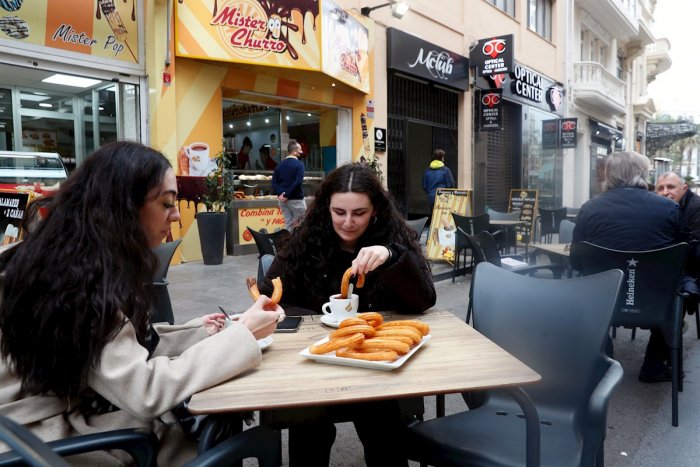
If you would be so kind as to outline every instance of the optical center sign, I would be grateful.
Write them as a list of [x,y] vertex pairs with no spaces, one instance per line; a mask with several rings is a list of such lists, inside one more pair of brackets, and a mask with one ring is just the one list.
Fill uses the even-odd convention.
[[464,91],[468,90],[468,78],[469,60],[463,56],[393,28],[389,28],[387,32],[388,50],[388,68],[416,76],[441,85]]

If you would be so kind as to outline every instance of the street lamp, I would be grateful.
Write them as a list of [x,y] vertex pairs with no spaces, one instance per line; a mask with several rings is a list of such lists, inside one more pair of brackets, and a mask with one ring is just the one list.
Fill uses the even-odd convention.
[[410,8],[406,2],[397,0],[391,0],[391,1],[372,7],[361,7],[361,14],[368,17],[371,11],[387,6],[391,5],[391,15],[400,20],[404,15]]

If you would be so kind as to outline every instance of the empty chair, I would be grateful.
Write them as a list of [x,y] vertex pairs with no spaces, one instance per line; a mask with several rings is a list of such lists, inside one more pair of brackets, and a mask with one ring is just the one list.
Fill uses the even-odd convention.
[[678,426],[678,391],[683,388],[680,378],[682,363],[682,346],[683,298],[678,292],[680,278],[682,274],[688,245],[683,243],[655,250],[643,251],[622,251],[605,248],[586,242],[577,242],[572,245],[571,252],[572,265],[581,270],[584,275],[594,274],[611,269],[620,269],[625,272],[625,279],[612,320],[612,326],[621,326],[630,328],[659,329],[670,350],[672,381],[672,426]]
[[[474,283],[474,328],[540,374],[542,378],[539,383],[524,386],[519,390],[486,390],[484,405],[463,412],[414,424],[409,429],[410,434],[405,444],[411,459],[438,466],[465,466],[524,465],[538,465],[537,447],[541,446],[541,466],[602,466],[607,407],[613,391],[622,378],[623,373],[620,364],[606,355],[604,349],[611,318],[622,279],[622,271],[609,271],[593,276],[558,281],[520,275],[484,262],[476,267]],[[515,393],[529,398],[535,406],[540,419],[539,427],[541,443],[537,443],[537,428],[527,433],[521,407],[510,395]]]
[[[499,247],[502,251],[509,250],[510,246],[516,246],[516,240],[515,229],[511,227],[501,227],[495,226],[489,230],[499,245]],[[488,213],[490,222],[502,220],[509,221],[520,221],[520,211],[516,210],[511,212],[504,212],[496,211],[490,208],[487,208],[487,215]]]
[[151,323],[166,322],[170,324],[174,324],[174,318],[171,301],[169,296],[167,274],[171,260],[175,252],[182,240],[178,239],[171,242],[162,243],[153,250],[158,259],[158,266],[154,275],[153,284],[155,288],[156,299],[154,311],[151,318]]
[[559,243],[567,244],[572,242],[573,236],[573,232],[575,225],[575,223],[567,219],[561,221],[559,229]]
[[553,209],[539,208],[540,226],[540,239],[542,243],[551,243],[553,234],[559,234],[560,222],[566,218],[566,208]]
[[[455,240],[455,261],[453,267],[452,281],[454,282],[461,262],[463,268],[466,268],[466,254],[470,247],[468,240],[464,237],[464,233],[474,236],[481,231],[489,229],[489,214],[484,214],[472,217],[466,216],[462,216],[451,212],[457,230]],[[459,231],[460,227],[462,232]]]
[[249,227],[246,228],[252,235],[258,249],[259,257],[266,254],[276,255],[278,249],[282,246],[284,241],[291,235],[289,231],[285,229],[282,229],[273,233],[269,233],[257,231]]
[[418,219],[410,220],[406,221],[407,226],[414,232],[416,233],[417,239],[419,242],[425,225],[429,217],[423,217]]

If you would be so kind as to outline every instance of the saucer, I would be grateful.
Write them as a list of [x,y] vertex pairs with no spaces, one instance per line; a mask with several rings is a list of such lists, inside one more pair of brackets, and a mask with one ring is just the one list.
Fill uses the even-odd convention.
[[263,350],[267,348],[273,343],[273,339],[272,336],[268,336],[264,338],[257,340],[259,346],[261,350]]
[[331,327],[338,328],[339,324],[332,316],[323,314],[320,319],[322,323],[326,325]]

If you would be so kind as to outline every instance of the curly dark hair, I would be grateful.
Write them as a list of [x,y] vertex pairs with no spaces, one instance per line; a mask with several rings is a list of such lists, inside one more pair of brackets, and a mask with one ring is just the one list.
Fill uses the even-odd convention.
[[0,256],[0,270],[4,275],[0,307],[1,352],[21,380],[23,389],[32,393],[74,396],[84,387],[89,371],[98,361],[105,344],[125,325],[125,315],[135,327],[138,341],[145,346],[149,335],[149,314],[153,301],[152,278],[158,260],[148,247],[147,237],[140,223],[140,209],[145,203],[148,192],[160,184],[170,164],[163,154],[146,146],[132,142],[115,142],[99,148],[74,172],[48,204],[48,214],[19,245]]
[[376,219],[371,222],[367,229],[357,242],[356,251],[365,246],[399,244],[414,250],[422,257],[422,253],[414,235],[407,226],[392,197],[383,187],[380,180],[371,169],[361,163],[351,163],[339,167],[330,173],[322,183],[306,213],[302,224],[296,229],[280,254],[286,258],[285,264],[287,272],[293,277],[303,277],[309,296],[324,296],[318,280],[326,271],[326,267],[334,253],[340,249],[340,239],[333,228],[330,207],[331,197],[337,193],[363,193],[368,196],[375,211]]

